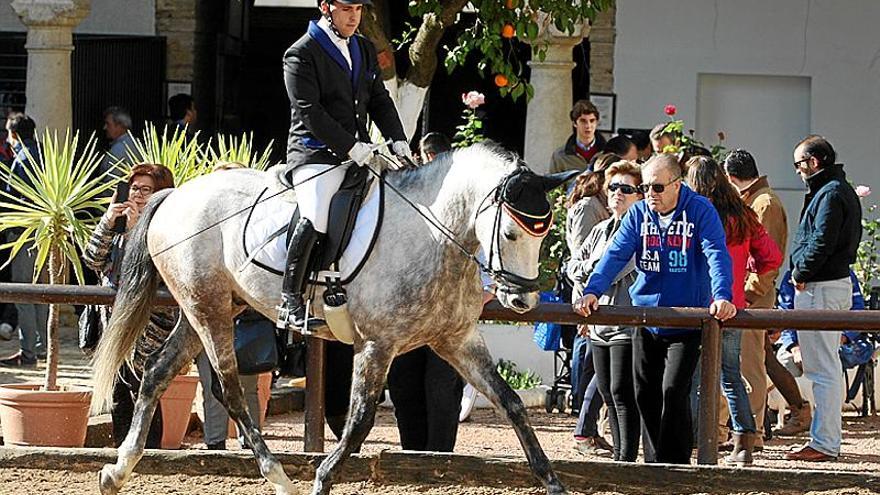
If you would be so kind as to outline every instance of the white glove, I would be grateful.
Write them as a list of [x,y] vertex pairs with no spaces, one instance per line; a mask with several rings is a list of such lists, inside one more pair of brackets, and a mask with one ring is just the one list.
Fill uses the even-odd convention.
[[359,166],[364,166],[368,162],[372,155],[372,150],[371,146],[363,142],[356,142],[355,144],[348,153],[349,157]]
[[394,141],[391,146],[392,151],[396,156],[401,157],[410,158],[411,152],[409,145],[406,141]]

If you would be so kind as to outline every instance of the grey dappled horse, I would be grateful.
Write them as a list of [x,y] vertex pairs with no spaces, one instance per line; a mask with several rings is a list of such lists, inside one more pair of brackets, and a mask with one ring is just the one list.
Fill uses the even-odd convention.
[[[95,387],[92,410],[109,410],[117,370],[130,353],[149,316],[153,295],[162,279],[179,304],[184,316],[163,347],[148,359],[130,431],[119,448],[117,463],[105,465],[100,474],[101,494],[116,494],[131,474],[143,451],[150,421],[160,397],[173,377],[204,348],[220,380],[227,409],[252,447],[261,472],[279,494],[294,494],[296,489],[266,445],[245,407],[233,346],[233,316],[249,305],[273,320],[280,297],[281,277],[247,262],[241,237],[246,214],[233,214],[249,206],[267,185],[280,190],[271,174],[247,169],[214,172],[175,189],[155,193],[128,240],[122,278],[111,319],[93,358]],[[349,310],[360,331],[354,343],[355,356],[350,409],[342,437],[318,468],[311,494],[327,495],[343,460],[362,444],[373,425],[377,402],[393,357],[427,344],[509,417],[532,469],[551,495],[566,493],[534,435],[521,400],[496,372],[494,363],[475,325],[481,312],[481,284],[476,265],[394,193],[386,190],[383,225],[371,254],[356,278],[347,286]],[[388,182],[402,192],[426,214],[437,218],[471,254],[483,249],[495,273],[499,303],[520,313],[538,305],[537,284],[539,250],[546,229],[536,234],[516,211],[517,201],[543,202],[549,212],[545,193],[572,175],[540,177],[527,170],[517,156],[490,145],[479,145],[449,153],[420,168],[387,174]]]

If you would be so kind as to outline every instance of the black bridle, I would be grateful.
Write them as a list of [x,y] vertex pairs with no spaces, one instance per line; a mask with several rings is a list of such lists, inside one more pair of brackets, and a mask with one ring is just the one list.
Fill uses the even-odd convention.
[[[527,278],[505,269],[503,259],[500,240],[502,211],[506,212],[528,235],[542,238],[546,236],[552,224],[552,209],[548,206],[546,213],[537,215],[525,213],[516,207],[517,198],[513,198],[509,187],[512,182],[527,173],[533,173],[522,164],[509,174],[483,199],[474,217],[475,224],[476,218],[492,205],[497,205],[493,224],[487,265],[483,265],[480,261],[476,260],[482,270],[486,273],[506,292],[510,294],[524,294],[538,291],[540,287],[539,277]],[[499,269],[493,269],[493,260],[497,248]],[[493,198],[490,204],[483,207],[489,196]]]

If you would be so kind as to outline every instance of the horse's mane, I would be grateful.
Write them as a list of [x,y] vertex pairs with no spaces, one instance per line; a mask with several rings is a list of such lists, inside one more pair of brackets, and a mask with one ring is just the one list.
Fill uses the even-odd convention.
[[468,160],[479,166],[484,171],[492,170],[501,176],[509,172],[520,163],[520,158],[516,153],[506,149],[496,142],[488,140],[470,146],[438,154],[432,161],[421,166],[390,173],[387,179],[394,185],[402,189],[424,187],[441,179],[458,160]]

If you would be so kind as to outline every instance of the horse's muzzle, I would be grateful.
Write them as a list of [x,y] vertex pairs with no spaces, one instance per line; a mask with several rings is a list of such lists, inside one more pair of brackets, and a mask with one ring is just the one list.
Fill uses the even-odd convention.
[[503,306],[517,313],[522,314],[536,308],[539,302],[538,292],[518,293],[508,293],[502,290],[498,290],[496,293],[497,298],[502,305]]

